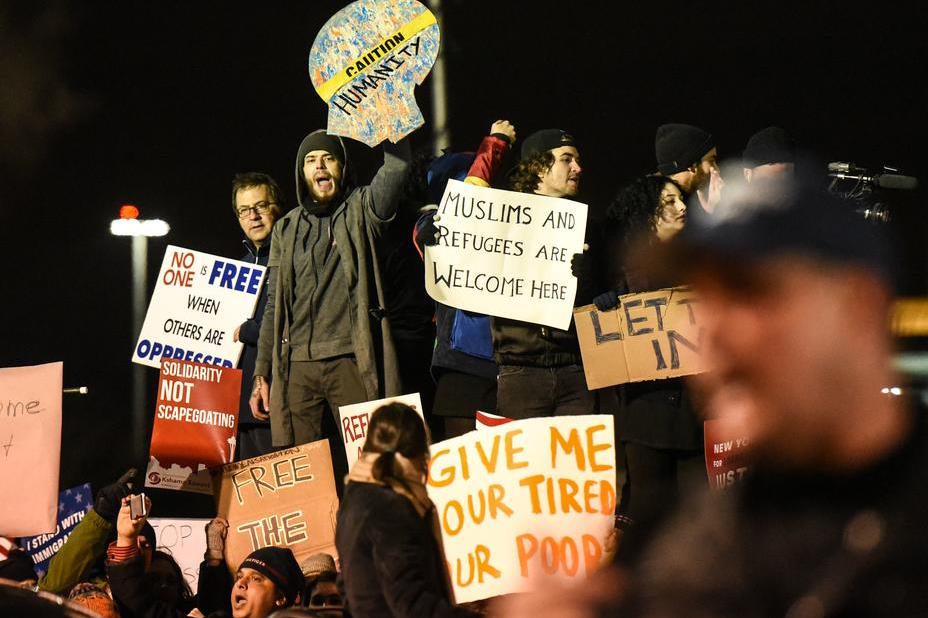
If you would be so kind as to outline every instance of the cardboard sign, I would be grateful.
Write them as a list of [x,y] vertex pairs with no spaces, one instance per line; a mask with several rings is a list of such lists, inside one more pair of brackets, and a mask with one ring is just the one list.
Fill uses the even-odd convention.
[[151,518],[147,520],[152,526],[156,532],[157,549],[165,552],[171,555],[180,567],[184,577],[195,595],[198,588],[199,565],[204,559],[204,555],[207,547],[205,529],[209,519],[186,518],[182,519],[158,518]]
[[372,413],[383,405],[395,402],[406,404],[416,410],[424,420],[424,415],[419,393],[416,393],[339,407],[340,427],[345,448],[349,471],[358,459],[366,439],[369,420]]
[[593,304],[573,310],[588,388],[595,389],[624,383],[684,376],[698,373],[707,370],[699,351],[703,332],[699,324],[697,300],[687,288],[669,288],[648,292],[621,296],[619,308],[606,312],[599,312]]
[[476,430],[480,430],[499,426],[513,421],[513,419],[506,417],[480,411],[475,412],[475,426]]
[[323,440],[227,465],[213,475],[218,515],[227,519],[230,525],[226,542],[226,558],[228,566],[234,571],[245,557],[256,549],[268,546],[290,547],[299,563],[311,554],[322,552],[337,556],[335,545],[335,530],[338,501],[328,440]]
[[717,419],[704,421],[704,443],[707,474],[710,487],[714,489],[725,489],[742,481],[749,470],[748,459],[748,449],[750,442],[748,436],[732,431],[725,422]]
[[213,491],[208,468],[232,462],[234,458],[242,376],[242,370],[175,360],[162,360],[157,400],[145,486],[209,494]]
[[233,341],[233,332],[246,320],[253,316],[266,271],[264,266],[239,261],[168,245],[138,341],[133,353],[132,362],[159,368],[162,357],[230,367],[236,367],[244,344]]
[[345,7],[328,20],[314,40],[309,56],[309,73],[314,89],[329,106],[327,133],[356,139],[372,147],[387,139],[395,143],[422,125],[424,120],[415,100],[414,87],[425,79],[438,56],[440,33],[435,16],[417,0],[358,0]]
[[544,578],[577,579],[586,577],[601,566],[604,542],[613,526],[616,501],[616,475],[613,418],[608,414],[518,420],[432,445],[428,491],[437,508],[456,602],[463,603],[509,593],[526,592]]
[[63,362],[56,362],[37,366],[4,368],[0,369],[0,535],[15,537],[52,533],[56,530],[58,518],[59,466],[60,462]]
[[587,205],[569,200],[487,188],[449,180],[438,211],[440,234],[436,245],[425,247],[426,289],[434,300],[456,308],[566,329],[570,326],[577,284],[570,267],[572,256],[583,251],[587,212]]
[[57,527],[54,532],[37,536],[19,538],[18,545],[28,553],[34,562],[37,574],[41,577],[47,572],[50,560],[65,543],[76,525],[82,521],[83,517],[93,507],[93,496],[90,484],[84,484],[60,492],[58,500],[58,518]]

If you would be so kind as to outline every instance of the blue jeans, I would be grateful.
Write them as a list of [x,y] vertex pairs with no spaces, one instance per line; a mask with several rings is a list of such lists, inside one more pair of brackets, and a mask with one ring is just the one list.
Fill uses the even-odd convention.
[[497,400],[497,414],[514,419],[571,415],[593,414],[596,410],[596,396],[588,390],[582,365],[573,365],[547,368],[543,367],[500,365],[498,377]]

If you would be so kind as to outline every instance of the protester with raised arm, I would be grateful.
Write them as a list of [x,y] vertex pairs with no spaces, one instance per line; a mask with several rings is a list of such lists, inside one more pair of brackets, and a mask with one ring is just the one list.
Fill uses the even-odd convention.
[[[386,313],[376,241],[394,217],[409,166],[410,154],[408,142],[384,143],[384,163],[369,186],[355,187],[348,153],[342,140],[319,129],[305,137],[298,150],[295,167],[298,206],[274,225],[268,268],[268,303],[260,334],[251,405],[254,416],[271,419],[274,446],[297,445],[322,438],[322,419],[326,409],[336,416],[336,407],[398,394],[400,389],[396,358]],[[344,456],[342,448],[333,448],[337,470]]]

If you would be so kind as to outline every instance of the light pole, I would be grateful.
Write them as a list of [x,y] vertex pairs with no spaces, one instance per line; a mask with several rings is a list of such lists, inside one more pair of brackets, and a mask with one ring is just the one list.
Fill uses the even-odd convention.
[[[146,310],[147,272],[147,253],[148,237],[157,237],[164,236],[170,231],[170,227],[165,221],[157,219],[145,220],[139,219],[139,209],[132,205],[123,205],[119,212],[119,218],[110,222],[110,233],[116,236],[130,236],[132,240],[132,272],[133,284],[132,291],[133,347],[142,328]],[[144,366],[135,363],[133,370],[132,395],[133,454],[140,457],[145,448],[144,444],[146,429],[145,397],[146,375]]]

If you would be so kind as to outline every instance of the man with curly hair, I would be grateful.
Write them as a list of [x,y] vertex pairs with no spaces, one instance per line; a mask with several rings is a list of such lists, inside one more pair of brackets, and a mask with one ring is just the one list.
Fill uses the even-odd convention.
[[[497,414],[516,419],[546,416],[590,414],[596,409],[596,399],[586,386],[577,336],[572,324],[567,331],[495,316],[492,321],[494,355],[499,366],[497,401]],[[579,193],[582,170],[579,150],[573,137],[560,129],[545,129],[530,135],[522,145],[520,161],[509,177],[512,190],[558,198],[573,198]],[[571,263],[573,274],[579,278],[575,304],[589,303],[596,285],[593,280],[592,261],[577,253]]]

